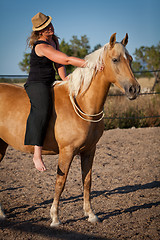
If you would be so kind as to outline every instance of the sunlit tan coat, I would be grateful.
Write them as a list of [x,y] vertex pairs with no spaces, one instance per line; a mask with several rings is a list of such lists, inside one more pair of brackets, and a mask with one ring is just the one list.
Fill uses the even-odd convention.
[[[118,86],[126,94],[129,99],[135,99],[140,91],[140,87],[134,76],[130,66],[132,59],[125,47],[128,41],[128,36],[127,34],[120,44],[116,42],[116,34],[112,34],[109,43],[99,50],[90,55],[87,58],[89,69],[76,69],[69,77],[68,81],[55,85],[52,89],[52,93],[54,106],[52,116],[50,120],[43,148],[43,154],[59,154],[58,168],[54,200],[51,210],[52,226],[56,226],[60,223],[58,217],[58,207],[61,194],[64,188],[69,168],[73,158],[77,154],[81,155],[82,176],[84,189],[84,212],[89,218],[90,223],[98,221],[97,217],[93,212],[91,208],[90,198],[91,178],[92,165],[96,147],[96,144],[102,135],[104,127],[102,116],[102,111],[111,82]],[[24,146],[24,139],[26,127],[26,123],[30,110],[30,103],[24,88],[8,84],[0,84],[0,161],[4,157],[7,146],[10,145],[16,149],[24,152],[33,153],[33,146]],[[102,64],[104,67],[103,71],[98,71]]]

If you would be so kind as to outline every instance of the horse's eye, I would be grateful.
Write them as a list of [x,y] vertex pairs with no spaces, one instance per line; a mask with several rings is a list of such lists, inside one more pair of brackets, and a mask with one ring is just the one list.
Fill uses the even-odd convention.
[[117,58],[113,58],[112,60],[115,64],[116,62],[117,64],[118,60]]

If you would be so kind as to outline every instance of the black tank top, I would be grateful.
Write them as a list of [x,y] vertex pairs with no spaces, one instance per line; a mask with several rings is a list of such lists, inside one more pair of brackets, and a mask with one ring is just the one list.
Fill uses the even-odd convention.
[[36,41],[33,47],[30,57],[30,70],[29,75],[27,80],[26,85],[30,83],[43,83],[50,86],[55,80],[55,71],[53,66],[53,62],[49,59],[44,56],[45,57],[40,57],[36,54],[35,50],[35,46],[42,43],[50,45],[49,44],[49,43],[45,41],[41,41],[39,40],[40,41]]

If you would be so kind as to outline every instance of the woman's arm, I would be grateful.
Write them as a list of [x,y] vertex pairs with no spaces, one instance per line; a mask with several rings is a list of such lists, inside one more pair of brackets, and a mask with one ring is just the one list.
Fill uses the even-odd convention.
[[59,64],[57,68],[58,72],[59,75],[62,80],[65,80],[66,76],[66,71],[65,66],[64,66],[60,64]]
[[42,57],[43,56],[47,57],[47,58],[56,63],[64,65],[71,65],[79,67],[84,67],[85,63],[85,60],[79,58],[67,56],[67,55],[63,53],[58,50],[54,49],[51,45],[42,44],[38,44],[40,45],[37,45],[35,50],[37,55]]
[[[62,80],[67,80],[65,79],[66,77],[66,70],[64,65],[55,63],[55,66],[59,75]],[[59,42],[57,38],[55,41],[54,39],[54,41],[56,45],[56,49],[59,50],[60,50],[59,46]]]

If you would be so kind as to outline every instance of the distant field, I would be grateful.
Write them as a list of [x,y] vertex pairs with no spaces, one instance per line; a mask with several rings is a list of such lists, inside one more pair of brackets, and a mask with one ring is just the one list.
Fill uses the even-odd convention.
[[154,76],[153,78],[141,78],[137,79],[140,85],[141,85],[141,89],[146,88],[150,88],[150,90],[153,86],[155,80]]

